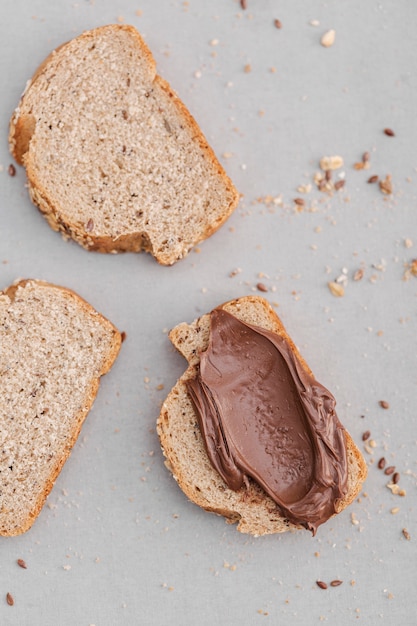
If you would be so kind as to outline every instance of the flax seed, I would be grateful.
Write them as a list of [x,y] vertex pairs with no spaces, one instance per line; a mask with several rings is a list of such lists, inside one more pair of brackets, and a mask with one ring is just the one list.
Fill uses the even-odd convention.
[[374,183],[378,182],[379,178],[379,176],[377,175],[372,175],[368,180],[367,182],[371,184]]
[[6,599],[7,603],[9,606],[13,606],[14,604],[14,599],[12,595],[8,592],[6,595]]
[[406,540],[410,540],[411,538],[411,537],[407,529],[405,528],[403,528],[402,531],[402,533]]
[[268,290],[267,286],[265,284],[261,283],[257,283],[256,287],[258,290],[259,291],[263,292],[267,292]]
[[321,588],[322,589],[327,589],[328,587],[328,585],[324,582],[320,580],[317,580],[316,582],[317,586]]
[[394,474],[395,470],[395,466],[390,466],[386,467],[384,472],[386,475],[390,475]]
[[274,21],[274,25],[277,29],[281,29],[282,28],[282,24],[280,20],[279,19],[275,19]]
[[294,203],[299,206],[305,206],[305,200],[302,198],[296,197],[298,198],[294,198]]
[[16,174],[16,169],[14,165],[15,164],[10,164],[8,168],[8,172],[9,176],[14,177]]
[[341,585],[344,582],[341,580],[336,579],[336,580],[331,581],[330,584],[332,587],[336,587]]
[[94,223],[92,219],[90,218],[87,222],[85,228],[87,232],[91,232],[94,228]]
[[370,435],[371,434],[369,430],[363,433],[362,438],[363,441],[367,441],[369,439]]
[[386,460],[383,456],[378,462],[377,466],[378,466],[379,469],[384,469],[386,465]]
[[27,569],[27,565],[25,561],[23,559],[19,559],[18,558],[17,563],[19,566],[20,567],[24,569]]
[[395,135],[394,131],[390,128],[385,128],[384,130],[384,134],[391,137],[394,137]]
[[398,472],[394,472],[392,479],[392,480],[394,484],[398,484],[398,483],[400,479],[400,473]]
[[383,400],[381,400],[380,402],[379,400],[379,405],[384,409],[389,409],[389,403],[387,401]]

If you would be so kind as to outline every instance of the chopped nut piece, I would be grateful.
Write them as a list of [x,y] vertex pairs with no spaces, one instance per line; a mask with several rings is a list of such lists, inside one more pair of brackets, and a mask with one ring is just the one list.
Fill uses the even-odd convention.
[[341,297],[344,296],[345,290],[342,284],[332,281],[328,283],[328,287],[333,296],[337,297]]
[[384,194],[389,195],[393,193],[392,177],[388,174],[385,178],[384,180],[379,181],[379,185],[380,189]]
[[390,512],[392,513],[390,514],[397,514],[400,510],[400,508],[399,507],[395,507],[393,508],[392,508]]
[[325,47],[330,47],[334,44],[335,40],[336,33],[334,29],[331,29],[324,33],[321,39],[321,45]]
[[324,171],[331,170],[335,170],[340,168],[344,165],[344,161],[342,157],[337,155],[332,156],[324,156],[320,161],[320,168]]
[[365,271],[361,268],[357,270],[356,270],[353,276],[353,280],[355,281],[359,281],[363,278],[364,272]]

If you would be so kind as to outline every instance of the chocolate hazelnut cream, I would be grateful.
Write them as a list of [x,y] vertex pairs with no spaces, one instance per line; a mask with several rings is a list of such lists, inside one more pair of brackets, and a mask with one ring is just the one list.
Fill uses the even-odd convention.
[[345,432],[335,412],[335,398],[305,370],[288,341],[276,333],[243,322],[219,307],[211,312],[209,346],[202,354],[197,376],[187,382],[187,388],[197,413],[199,425],[210,462],[231,489],[237,491],[249,484],[249,477],[257,482],[274,501],[285,518],[310,530],[315,534],[317,527],[337,512],[337,503],[347,493],[347,458]]

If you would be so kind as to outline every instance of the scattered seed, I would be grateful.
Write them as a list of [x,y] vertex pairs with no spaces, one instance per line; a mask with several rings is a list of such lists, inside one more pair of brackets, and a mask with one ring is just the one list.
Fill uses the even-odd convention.
[[400,473],[398,472],[394,472],[392,479],[392,480],[394,484],[398,484],[398,483],[400,479]]
[[387,475],[392,475],[395,471],[395,466],[388,466],[387,468],[386,466],[384,473]]
[[333,296],[337,297],[341,297],[344,296],[345,291],[343,285],[334,281],[332,281],[328,283],[328,287]]
[[399,507],[395,507],[390,510],[391,514],[395,515],[396,514],[400,511],[400,508]]
[[389,403],[387,401],[383,400],[381,400],[380,402],[379,400],[379,404],[382,408],[386,409],[389,409]]
[[8,172],[9,176],[14,177],[16,174],[16,169],[14,165],[15,164],[10,164],[8,168]]
[[127,335],[125,331],[122,331],[121,334],[121,342],[123,343],[126,339]]
[[247,8],[247,0],[240,0],[240,5],[242,9],[242,10],[246,10]]
[[374,183],[378,182],[379,178],[379,176],[377,175],[372,175],[368,180],[367,182],[371,184]]
[[382,458],[380,458],[377,465],[379,469],[384,469],[386,465],[386,460],[383,456]]
[[339,190],[345,186],[345,180],[339,180],[335,182],[334,186],[335,190]]
[[303,198],[297,197],[298,198],[294,198],[294,203],[299,206],[304,206],[305,204],[305,200]]
[[369,163],[370,159],[370,154],[367,150],[363,155],[362,158],[362,162],[365,163]]
[[24,569],[27,569],[27,565],[25,561],[23,559],[19,559],[18,558],[17,563],[19,566],[20,567]]
[[384,130],[384,134],[391,137],[395,136],[395,135],[394,131],[390,128],[385,128]]
[[8,592],[6,595],[6,599],[7,603],[9,606],[13,606],[14,604],[14,599],[12,595]]
[[246,64],[244,67],[244,71],[245,73],[249,73],[252,71],[252,67],[251,64]]
[[257,283],[256,287],[258,290],[259,291],[263,292],[267,292],[268,290],[267,286],[265,284],[261,283]]
[[328,585],[324,582],[320,580],[317,580],[316,582],[317,586],[321,588],[322,589],[327,589],[328,587]]
[[86,224],[85,228],[87,232],[91,232],[94,228],[94,223],[92,219],[90,218]]
[[280,20],[279,19],[275,19],[274,21],[274,25],[277,29],[281,29],[282,28],[282,24]]
[[326,47],[330,47],[334,44],[335,40],[336,33],[334,29],[331,29],[324,33],[322,37],[320,42],[322,46]]
[[388,174],[385,178],[384,180],[379,181],[379,185],[380,189],[384,194],[389,195],[393,193],[392,177]]
[[367,441],[369,439],[370,435],[371,434],[369,430],[368,430],[363,433],[362,438],[363,441]]
[[405,528],[403,528],[402,531],[402,533],[405,538],[405,539],[409,541],[411,538],[411,537],[407,529]]
[[336,587],[341,585],[344,582],[341,580],[338,579],[331,581],[330,584],[332,587]]

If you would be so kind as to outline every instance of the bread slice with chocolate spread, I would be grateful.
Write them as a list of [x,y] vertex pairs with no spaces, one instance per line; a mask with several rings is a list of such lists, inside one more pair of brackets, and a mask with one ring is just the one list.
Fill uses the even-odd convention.
[[14,159],[26,168],[30,196],[52,228],[73,239],[87,249],[102,252],[149,251],[161,264],[170,265],[185,256],[191,248],[211,235],[226,221],[238,203],[238,193],[209,145],[197,123],[167,81],[157,74],[154,58],[136,28],[127,25],[111,24],[84,33],[53,51],[38,69],[27,85],[10,123],[9,142]]
[[36,280],[18,281],[0,294],[0,535],[11,536],[23,533],[32,526],[56,480],[76,441],[83,423],[93,403],[99,388],[100,377],[108,372],[117,356],[121,345],[121,334],[112,324],[72,290]]
[[[169,334],[170,341],[188,361],[188,367],[171,391],[163,404],[157,423],[157,428],[166,464],[180,487],[190,500],[206,510],[224,516],[229,523],[236,523],[239,531],[257,536],[299,529],[307,526],[290,521],[275,502],[254,479],[250,478],[243,487],[236,491],[230,488],[212,464],[209,459],[199,425],[196,409],[187,389],[187,381],[194,380],[199,371],[201,353],[208,349],[210,334],[210,314],[206,314],[190,324],[184,323],[178,325]],[[265,299],[257,296],[247,296],[229,302],[219,307],[247,324],[276,333],[288,342],[289,348],[305,372],[312,377],[312,372],[298,351],[275,312]],[[347,475],[345,495],[335,503],[335,513],[341,512],[357,497],[368,472],[363,457],[348,432],[343,429],[346,447],[346,459]]]

